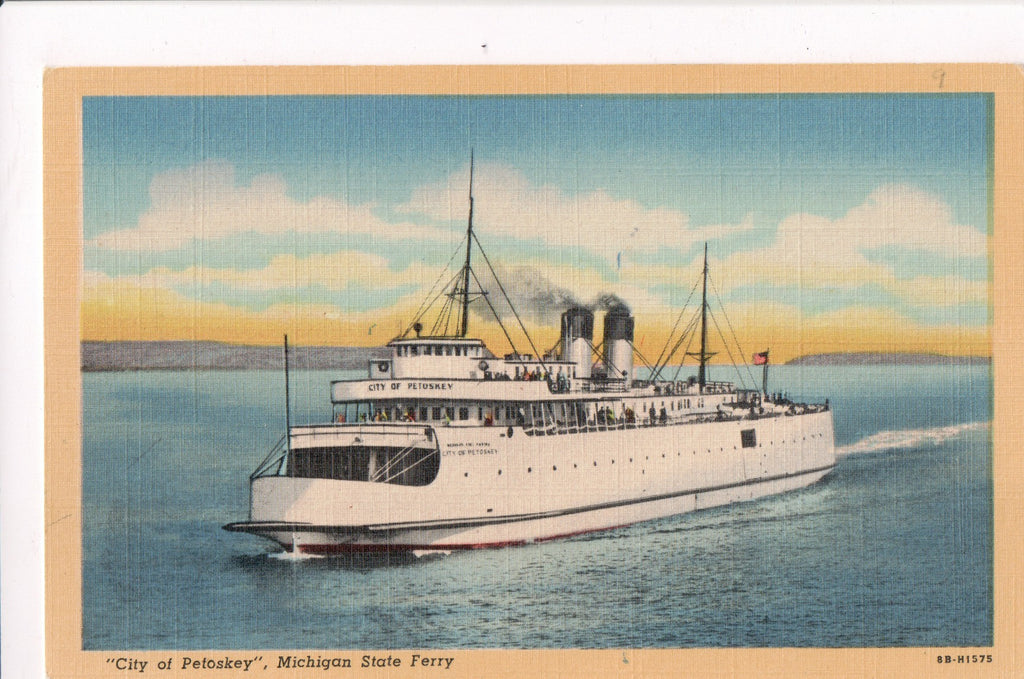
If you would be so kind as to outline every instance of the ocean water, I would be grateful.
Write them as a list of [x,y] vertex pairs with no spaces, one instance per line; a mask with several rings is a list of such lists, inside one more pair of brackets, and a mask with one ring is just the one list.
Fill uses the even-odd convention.
[[[839,460],[834,472],[816,485],[792,493],[565,540],[521,547],[418,557],[406,554],[289,559],[260,538],[221,531],[221,525],[247,517],[248,477],[285,428],[281,373],[266,371],[91,373],[83,375],[83,644],[85,649],[222,649],[585,648],[986,646],[993,641],[992,381],[988,366],[784,367],[772,368],[770,390],[833,403]],[[329,418],[328,384],[339,372],[293,372],[293,424]]]

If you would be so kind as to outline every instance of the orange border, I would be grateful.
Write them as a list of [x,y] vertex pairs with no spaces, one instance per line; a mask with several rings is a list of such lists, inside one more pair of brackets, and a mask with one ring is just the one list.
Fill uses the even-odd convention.
[[[48,70],[44,78],[44,205],[46,637],[48,675],[55,677],[123,676],[104,661],[112,651],[81,651],[81,379],[79,370],[80,304],[82,266],[81,97],[90,95],[391,94],[907,92],[994,92],[995,142],[993,195],[994,301],[993,354],[994,372],[995,630],[992,665],[936,665],[935,655],[970,653],[970,649],[901,648],[889,649],[742,649],[562,651],[454,651],[457,660],[446,676],[672,676],[696,674],[708,676],[933,676],[1024,675],[1024,631],[1020,627],[1024,598],[1021,567],[1024,483],[1024,426],[1019,425],[1024,399],[1016,385],[1024,383],[1024,363],[1019,358],[1024,316],[1015,313],[1024,278],[1024,81],[1019,68],[1001,65],[926,64],[916,65],[646,66],[494,66],[71,68]],[[419,676],[419,670],[348,670],[347,675],[390,677]],[[222,671],[181,671],[176,668],[158,676],[231,676]],[[153,663],[183,653],[164,651],[127,654]],[[269,672],[258,676],[323,676],[323,670]],[[277,651],[229,652],[230,657],[275,656]],[[339,652],[357,662],[361,651]],[[205,654],[224,657],[223,650]]]

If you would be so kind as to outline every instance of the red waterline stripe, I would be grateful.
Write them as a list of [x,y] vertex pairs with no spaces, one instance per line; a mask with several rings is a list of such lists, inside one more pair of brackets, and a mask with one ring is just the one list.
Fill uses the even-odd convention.
[[531,542],[538,543],[569,538],[592,533],[614,530],[634,524],[632,522],[620,525],[569,532],[537,538],[532,540],[515,540],[485,543],[449,544],[429,544],[425,545],[407,544],[299,544],[299,552],[313,554],[354,553],[377,553],[389,551],[411,551],[416,550],[431,551],[449,551],[500,548],[512,546],[522,546]]
[[447,544],[307,544],[302,544],[297,547],[301,553],[316,554],[361,553],[378,553],[390,551],[411,551],[415,550],[432,551],[448,551],[498,548],[528,544],[526,540],[516,540],[487,543]]

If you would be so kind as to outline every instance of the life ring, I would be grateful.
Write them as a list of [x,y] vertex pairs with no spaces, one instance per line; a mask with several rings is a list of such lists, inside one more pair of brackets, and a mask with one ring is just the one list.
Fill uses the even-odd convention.
[[482,371],[486,371],[489,369],[489,365],[487,361],[481,361],[478,365],[479,369]]

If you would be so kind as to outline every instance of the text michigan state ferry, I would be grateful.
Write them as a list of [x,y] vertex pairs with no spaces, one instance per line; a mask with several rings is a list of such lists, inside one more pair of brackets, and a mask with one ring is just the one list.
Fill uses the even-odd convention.
[[[814,483],[833,470],[835,462],[832,414],[828,404],[793,403],[782,395],[766,393],[768,352],[756,354],[753,363],[765,365],[761,389],[709,379],[707,255],[705,251],[699,304],[676,334],[639,380],[635,371],[634,319],[625,304],[615,304],[604,310],[601,339],[595,344],[595,311],[578,305],[562,312],[560,340],[550,352],[538,352],[472,230],[472,166],[464,265],[424,308],[404,334],[389,342],[390,358],[369,362],[367,378],[331,383],[332,420],[315,426],[288,426],[283,439],[251,476],[250,518],[224,527],[266,537],[289,551],[317,554],[385,550],[448,550],[515,545],[581,534],[788,491]],[[503,324],[511,351],[498,358],[469,333],[470,304],[497,313],[470,264],[476,245],[532,353],[520,352]],[[668,377],[670,361],[692,340],[700,351],[681,353],[696,358],[696,375],[682,380]],[[422,321],[435,305],[441,308],[427,333]]]

